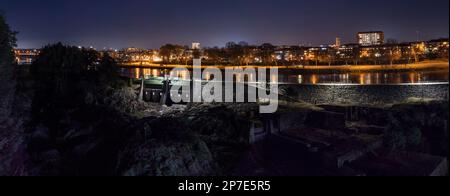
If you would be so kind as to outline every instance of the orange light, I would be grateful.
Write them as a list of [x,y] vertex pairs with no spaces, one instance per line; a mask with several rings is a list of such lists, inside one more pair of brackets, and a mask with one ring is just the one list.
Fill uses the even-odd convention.
[[313,84],[317,84],[318,80],[317,75],[313,74],[311,77],[311,83]]

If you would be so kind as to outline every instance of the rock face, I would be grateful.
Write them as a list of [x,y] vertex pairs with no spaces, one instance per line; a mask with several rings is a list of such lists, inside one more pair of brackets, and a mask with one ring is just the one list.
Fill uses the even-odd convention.
[[[0,76],[1,85],[0,88],[0,176],[7,175],[19,176],[28,175],[29,171],[26,163],[29,159],[26,149],[25,133],[24,124],[27,122],[30,115],[30,96],[25,89],[29,88],[29,83],[22,81],[23,74],[21,69],[17,69],[16,74],[17,80],[22,82],[17,82],[12,78],[8,78],[4,75]],[[11,76],[12,74],[8,73],[6,75]]]
[[135,91],[131,88],[122,88],[124,89],[112,90],[114,89],[109,90],[109,91],[105,97],[101,100],[104,103],[100,103],[110,108],[114,108],[115,110],[123,112],[128,114],[132,114],[140,111],[144,111],[147,107],[146,103],[141,101],[138,101]]
[[216,173],[220,175],[227,174],[232,168],[241,154],[244,152],[249,142],[249,134],[252,118],[258,118],[257,116],[253,116],[257,110],[254,105],[240,104],[222,105],[220,104],[211,106],[207,104],[188,109],[183,115],[188,117],[186,120],[186,125],[192,129],[195,133],[199,134],[201,139],[207,144],[213,156],[215,162],[218,163],[219,168]]
[[183,175],[194,176],[225,175],[234,165],[248,143],[249,126],[249,122],[241,119],[234,111],[223,106],[200,105],[192,107],[178,116],[164,117],[157,119],[144,119],[136,127],[137,132],[127,144],[129,144],[120,152],[118,168],[119,175],[156,176],[178,176]]
[[20,130],[20,126],[16,127],[17,126],[11,126],[11,124],[2,122],[0,125],[0,176],[19,176],[28,175],[28,169],[25,164],[28,159],[28,156],[26,152],[26,146],[24,143],[24,137],[23,132],[17,131]]
[[432,102],[420,102],[394,105],[390,111],[389,116],[389,124],[385,139],[385,143],[396,149],[404,149],[413,150],[418,152],[422,152],[440,156],[448,156],[449,150],[449,140],[448,119],[449,117],[448,102]]
[[137,126],[138,131],[127,143],[129,144],[124,148],[119,155],[118,175],[137,176],[178,176],[207,175],[213,173],[216,166],[214,162],[210,151],[205,143],[187,127],[183,126],[183,122],[179,120],[170,118],[161,118],[159,119],[143,119],[141,124]]
[[132,123],[132,119],[114,111],[103,108],[91,107],[93,108],[86,108],[67,114],[57,131],[51,128],[40,125],[31,128],[27,141],[27,151],[32,157],[31,161],[32,175],[56,176],[63,175],[79,176],[94,175],[113,175],[118,151],[123,144],[123,138],[127,137],[129,124]]
[[119,150],[122,150],[128,140],[140,127],[135,126],[139,119],[148,116],[159,117],[165,114],[174,113],[184,110],[185,107],[176,107],[174,109],[159,105],[142,102],[137,100],[137,96],[132,89],[127,87],[119,89],[108,89],[98,94],[87,94],[85,98],[86,105],[68,111],[62,116],[60,121],[55,123],[58,127],[48,127],[43,124],[30,124],[27,136],[28,135],[25,148],[32,157],[31,164],[32,175],[107,175],[117,175],[116,166],[118,161],[117,156]]
[[111,89],[104,98],[100,100],[100,104],[106,107],[111,108],[117,111],[128,115],[133,116],[140,118],[151,116],[161,116],[170,113],[175,113],[184,111],[185,106],[178,105],[170,107],[165,106],[157,103],[151,103],[138,100],[137,96],[134,89],[126,87],[128,88],[119,89],[115,90]]

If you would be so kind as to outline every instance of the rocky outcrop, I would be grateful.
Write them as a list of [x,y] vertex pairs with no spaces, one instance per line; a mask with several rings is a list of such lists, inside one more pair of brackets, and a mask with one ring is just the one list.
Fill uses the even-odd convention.
[[125,87],[121,89],[110,89],[106,91],[106,95],[101,98],[97,103],[98,104],[106,107],[111,108],[121,113],[139,118],[142,118],[152,116],[161,116],[170,113],[175,113],[184,111],[186,107],[181,105],[177,105],[170,107],[165,106],[157,103],[151,103],[138,100],[137,94],[133,88],[129,87]]
[[91,107],[69,112],[65,116],[57,129],[40,124],[36,126],[30,127],[30,132],[27,141],[27,151],[32,156],[31,163],[32,171],[31,175],[43,175],[47,176],[70,175],[74,176],[83,175],[113,175],[118,151],[124,144],[123,138],[128,138],[129,125],[134,122],[133,118],[121,114],[113,110],[105,108]]
[[30,83],[22,80],[24,76],[24,70],[17,68],[15,74],[16,78],[11,78],[12,73],[3,72],[0,78],[0,82],[2,85],[0,87],[0,176],[6,175],[21,176],[30,174],[27,165],[29,158],[26,148],[25,125],[30,116],[31,101],[31,96],[28,94]]
[[118,90],[111,89],[107,90],[106,95],[107,96],[102,96],[100,104],[104,105],[109,108],[112,108],[118,111],[129,114],[134,114],[138,112],[146,110],[148,106],[145,102],[141,101],[138,100],[135,92],[134,89],[130,88],[125,88],[121,89],[116,89]]
[[156,119],[144,119],[136,127],[137,132],[127,144],[129,144],[120,152],[118,168],[119,175],[171,176],[173,175],[178,176],[182,175],[195,176],[224,175],[228,173],[236,163],[248,144],[248,139],[250,122],[239,116],[238,109],[232,106],[203,104],[192,106],[186,111],[178,115],[171,115]]
[[28,169],[26,163],[29,158],[26,150],[26,146],[24,142],[24,134],[21,130],[21,126],[10,122],[3,121],[0,125],[0,176],[21,176],[28,175]]
[[200,139],[199,135],[194,134],[188,127],[184,126],[182,121],[178,119],[168,118],[162,118],[158,119],[144,119],[136,127],[137,133],[127,142],[127,146],[119,154],[118,175],[137,176],[175,176],[210,175],[215,173],[216,165],[206,143]]
[[385,144],[395,149],[405,150],[405,149],[442,156],[448,156],[449,149],[448,136],[449,138],[448,121],[449,115],[448,102],[436,101],[419,101],[395,105],[390,108],[388,129],[385,135]]

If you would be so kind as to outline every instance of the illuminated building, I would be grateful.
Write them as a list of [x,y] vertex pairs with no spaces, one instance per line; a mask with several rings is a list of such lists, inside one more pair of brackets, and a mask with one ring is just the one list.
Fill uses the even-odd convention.
[[431,40],[426,43],[426,52],[430,57],[435,58],[443,58],[448,59],[449,49],[449,39],[447,38],[448,39],[443,39]]
[[201,43],[197,43],[195,42],[193,43],[192,44],[192,48],[193,50],[197,50],[201,49],[200,44]]
[[384,44],[384,33],[381,31],[372,31],[368,32],[359,32],[357,36],[357,40],[359,44],[363,46],[380,45]]
[[160,56],[158,51],[154,50],[141,49],[135,48],[128,48],[122,51],[118,52],[117,53],[117,60],[121,62],[131,62],[150,63],[161,62],[162,60]]
[[339,49],[341,46],[341,39],[338,37],[336,37],[336,39],[334,47],[335,49]]
[[40,52],[39,50],[35,49],[15,49],[14,51],[16,63],[20,65],[30,64],[36,59]]
[[357,56],[359,56],[360,52],[360,45],[358,44],[344,44],[346,45],[341,45],[338,50],[338,55],[342,60],[346,60],[349,61],[353,59]]

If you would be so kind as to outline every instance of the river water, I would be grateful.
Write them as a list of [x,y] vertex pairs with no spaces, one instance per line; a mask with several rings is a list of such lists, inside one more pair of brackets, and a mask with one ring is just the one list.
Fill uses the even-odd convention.
[[[416,98],[440,100],[448,100],[449,88],[449,70],[427,71],[389,72],[370,72],[352,73],[320,74],[303,74],[288,70],[281,70],[277,75],[270,75],[269,79],[273,82],[277,81],[281,89],[288,89],[296,99],[312,103],[325,104],[381,104],[401,102],[412,98]],[[162,69],[122,68],[120,73],[124,76],[131,78],[140,78],[142,73],[146,78],[155,77],[164,77],[169,75],[170,70]],[[181,79],[189,80],[190,72],[180,72],[175,74]],[[249,78],[255,78],[252,74]]]
[[[344,73],[328,74],[302,74],[294,73],[294,71],[284,70],[280,71],[277,75],[271,75],[270,78],[274,78],[281,84],[326,84],[346,85],[344,84],[355,85],[386,85],[409,84],[419,84],[448,83],[449,79],[449,70],[427,71],[392,72],[383,73],[379,72]],[[166,69],[136,68],[121,68],[121,75],[131,78],[140,78],[141,74],[143,74],[147,77],[163,77],[169,75],[170,70]],[[183,79],[187,79],[190,73],[184,72],[180,72],[176,74]]]

